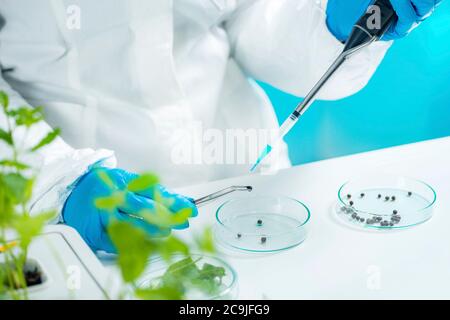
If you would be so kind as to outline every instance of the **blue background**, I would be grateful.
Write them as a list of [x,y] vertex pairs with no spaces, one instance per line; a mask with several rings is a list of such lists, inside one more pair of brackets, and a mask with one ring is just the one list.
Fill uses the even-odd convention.
[[[339,156],[356,153],[450,135],[450,1],[444,1],[433,16],[424,22],[406,38],[396,41],[368,85],[356,95],[337,101],[318,101],[306,113],[285,139],[290,147],[290,156],[293,164],[304,163]],[[285,93],[260,82],[275,107],[279,122],[283,121],[302,99]]]

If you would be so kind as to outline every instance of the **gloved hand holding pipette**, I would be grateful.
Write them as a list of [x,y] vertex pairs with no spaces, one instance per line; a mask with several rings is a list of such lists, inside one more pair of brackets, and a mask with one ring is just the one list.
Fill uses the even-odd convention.
[[[280,141],[293,127],[314,101],[320,90],[342,65],[355,53],[362,50],[373,42],[379,40],[396,39],[407,35],[411,30],[432,13],[441,0],[360,0],[356,1],[340,0],[330,0],[327,9],[328,16],[327,23],[330,30],[338,39],[346,42],[342,53],[338,56],[332,65],[280,127],[279,133],[275,140],[266,146],[250,170],[252,173],[264,159],[268,156],[272,150],[274,145]],[[376,6],[379,10],[379,17],[375,17],[379,22],[379,28],[374,28],[368,23],[378,11],[368,10],[370,5]]]

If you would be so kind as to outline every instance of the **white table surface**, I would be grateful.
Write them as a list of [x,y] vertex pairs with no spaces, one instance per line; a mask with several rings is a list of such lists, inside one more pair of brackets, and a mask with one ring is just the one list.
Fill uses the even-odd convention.
[[[239,299],[431,299],[450,299],[450,137],[322,161],[299,166],[280,171],[275,175],[249,175],[181,189],[177,191],[195,197],[202,196],[231,185],[253,185],[255,194],[279,194],[302,200],[311,210],[310,233],[305,242],[294,248],[279,253],[262,255],[244,254],[225,250],[225,258],[237,271],[239,278]],[[331,211],[337,199],[337,190],[345,182],[358,175],[373,172],[385,173],[413,177],[427,182],[437,191],[437,198],[433,217],[425,223],[403,231],[373,232],[352,229],[335,220]],[[206,225],[215,225],[215,209],[226,199],[201,207],[199,216],[191,221],[191,231],[198,231]],[[183,238],[188,232],[179,233]]]

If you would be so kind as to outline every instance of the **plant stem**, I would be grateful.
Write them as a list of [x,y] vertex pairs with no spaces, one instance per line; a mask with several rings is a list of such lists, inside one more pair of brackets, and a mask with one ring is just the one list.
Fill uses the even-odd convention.
[[11,138],[11,145],[13,153],[13,160],[16,161],[17,161],[18,157],[18,151],[15,145],[14,136],[14,130],[12,125],[10,119],[6,113],[6,120],[8,132]]

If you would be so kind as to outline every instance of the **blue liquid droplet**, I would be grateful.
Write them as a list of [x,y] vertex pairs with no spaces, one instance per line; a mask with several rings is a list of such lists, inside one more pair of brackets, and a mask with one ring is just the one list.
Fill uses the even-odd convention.
[[267,145],[263,152],[261,154],[258,158],[255,164],[254,164],[250,170],[250,172],[254,172],[255,170],[262,161],[272,150],[272,146],[268,145]]

